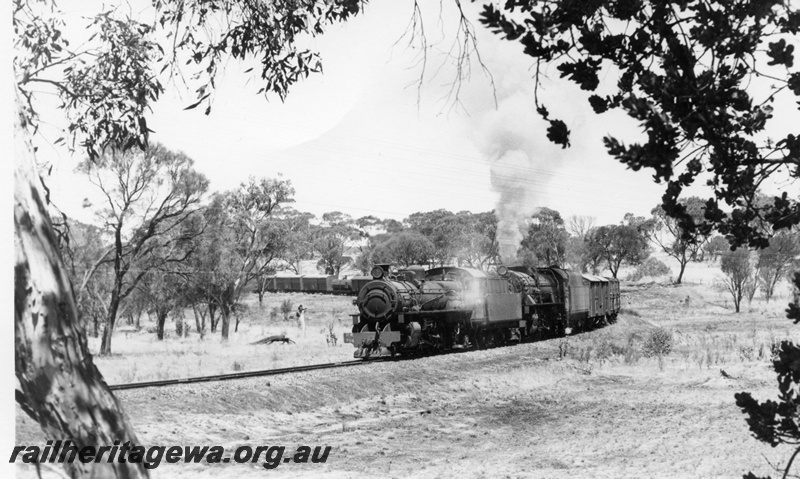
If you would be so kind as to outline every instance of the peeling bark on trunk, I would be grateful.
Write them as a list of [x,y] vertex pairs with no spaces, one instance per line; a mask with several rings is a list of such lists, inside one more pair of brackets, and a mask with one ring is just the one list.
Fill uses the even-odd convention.
[[[140,445],[120,406],[93,363],[83,335],[79,328],[73,293],[46,210],[46,200],[34,169],[34,154],[21,114],[15,126],[15,174],[14,197],[15,257],[15,371],[19,383],[16,398],[22,409],[40,424],[46,437],[53,440],[70,440],[78,447],[112,445],[115,440]],[[149,473],[141,464],[100,462],[86,464],[76,462],[63,465],[72,478],[88,477],[147,478]]]

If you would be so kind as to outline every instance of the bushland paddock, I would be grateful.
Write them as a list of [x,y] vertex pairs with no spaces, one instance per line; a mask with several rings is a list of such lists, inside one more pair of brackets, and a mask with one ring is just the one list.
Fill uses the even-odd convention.
[[[154,326],[145,322],[139,332],[122,328],[115,333],[113,355],[94,358],[109,384],[187,377],[330,362],[352,358],[352,346],[342,344],[342,335],[351,329],[350,315],[357,311],[350,296],[318,295],[295,293],[266,294],[260,306],[255,295],[247,297],[239,314],[239,328],[224,343],[218,333],[207,332],[202,340],[197,332],[191,309],[184,312],[184,326],[189,331],[178,337],[173,321],[167,323],[167,337],[159,342],[153,332]],[[629,319],[624,326],[603,329],[558,340],[557,355],[577,360],[590,369],[621,355],[625,363],[633,367],[642,357],[655,357],[663,364],[679,362],[686,367],[711,368],[739,361],[769,361],[773,345],[792,335],[793,328],[783,314],[790,295],[785,287],[769,304],[757,297],[749,304],[744,304],[742,313],[734,314],[726,294],[706,281],[702,284],[665,285],[652,282],[636,284],[623,282],[622,316]],[[251,344],[272,335],[284,335],[295,343]],[[306,332],[301,331],[295,313],[301,303],[306,309]],[[89,338],[90,346],[95,353],[100,346],[97,339]]]
[[[114,334],[112,355],[94,357],[95,362],[109,384],[113,384],[219,374],[251,370],[279,368],[352,359],[352,345],[342,345],[343,332],[350,332],[351,324],[350,314],[357,312],[350,296],[318,295],[295,293],[267,293],[260,306],[256,295],[248,295],[239,314],[238,331],[234,332],[235,321],[232,317],[229,340],[222,342],[219,330],[212,334],[207,319],[206,332],[203,338],[198,334],[193,313],[190,309],[183,311],[185,332],[179,336],[174,322],[171,317],[165,326],[166,338],[159,341],[154,332],[155,324],[147,322],[143,315],[140,331],[135,331],[122,326]],[[250,344],[268,336],[284,335],[295,343]],[[306,331],[301,331],[296,315],[299,305],[305,306]],[[89,337],[89,347],[95,355],[99,349],[99,338]],[[281,310],[282,305],[288,311],[285,315]]]

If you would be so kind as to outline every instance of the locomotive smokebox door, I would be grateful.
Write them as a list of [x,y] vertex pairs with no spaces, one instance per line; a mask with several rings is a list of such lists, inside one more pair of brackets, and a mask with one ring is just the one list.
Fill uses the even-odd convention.
[[380,287],[383,285],[377,285],[366,295],[362,303],[362,312],[370,318],[383,318],[393,312],[395,300],[393,292],[390,287]]

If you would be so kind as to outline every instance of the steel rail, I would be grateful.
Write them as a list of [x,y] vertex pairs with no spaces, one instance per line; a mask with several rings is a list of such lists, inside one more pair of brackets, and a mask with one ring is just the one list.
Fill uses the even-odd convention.
[[[378,362],[412,360],[420,359],[439,355],[443,353],[429,353],[419,355],[371,358],[312,365],[301,366],[264,370],[247,371],[234,373],[206,376],[128,383],[117,384],[108,386],[113,391],[196,383],[240,379],[254,377],[279,375],[297,372],[339,368]],[[479,350],[479,348],[469,347],[468,348],[448,350],[443,354],[453,354],[466,353]],[[491,349],[512,346],[518,343],[492,345],[485,349]]]
[[374,361],[366,361],[362,359],[356,359],[356,360],[283,368],[264,370],[247,371],[234,373],[216,375],[151,381],[110,385],[109,387],[112,391],[144,388],[217,381],[229,380],[265,376],[271,376],[291,373],[324,369],[331,369],[366,364]]

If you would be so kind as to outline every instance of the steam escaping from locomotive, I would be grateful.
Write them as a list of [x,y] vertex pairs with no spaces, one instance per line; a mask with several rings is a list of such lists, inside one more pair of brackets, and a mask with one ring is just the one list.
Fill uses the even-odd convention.
[[[494,102],[470,102],[480,107],[470,112],[471,121],[469,133],[477,148],[489,164],[491,189],[498,195],[494,210],[498,221],[497,239],[501,261],[505,264],[516,264],[520,242],[527,232],[532,216],[540,207],[545,206],[545,198],[552,203],[561,199],[557,195],[563,191],[547,191],[550,181],[566,163],[568,156],[575,157],[576,149],[564,150],[547,139],[548,123],[537,113],[536,80],[531,80],[531,72],[526,62],[520,62],[518,50],[506,47],[495,41],[491,46],[487,44],[484,55],[491,59],[495,79]],[[546,106],[553,117],[562,118],[572,129],[577,113],[581,112],[585,102],[575,108],[575,91],[549,85],[545,73],[539,88],[551,88],[547,95],[551,100]],[[482,90],[480,98],[485,101],[486,95]]]
[[476,145],[489,163],[491,188],[498,194],[495,212],[498,222],[497,238],[500,258],[504,264],[516,264],[520,243],[527,231],[532,216],[541,205],[546,194],[543,190],[551,175],[542,175],[541,172],[552,171],[560,166],[562,153],[553,148],[544,135],[547,124],[536,114],[534,93],[528,72],[518,72],[503,76],[503,82],[497,85],[497,106],[475,115],[479,120],[476,130],[482,133],[476,140]]
[[514,264],[517,256],[517,251],[523,238],[528,219],[535,211],[535,200],[530,181],[526,181],[528,175],[520,172],[528,169],[531,162],[527,154],[521,150],[511,150],[505,152],[491,164],[491,185],[499,194],[499,199],[495,211],[498,221],[497,237],[500,258],[503,264]]
[[[528,102],[522,100],[519,94],[512,96],[500,105],[494,115],[490,115],[490,124],[483,130],[487,133],[483,140],[482,150],[490,161],[491,186],[498,196],[495,212],[498,222],[497,238],[500,258],[504,264],[516,264],[517,253],[532,216],[540,205],[541,186],[546,183],[536,175],[544,167],[536,167],[539,160],[537,150],[549,150],[537,146],[531,137],[535,134],[536,120],[527,109]],[[519,105],[526,105],[522,109]]]

